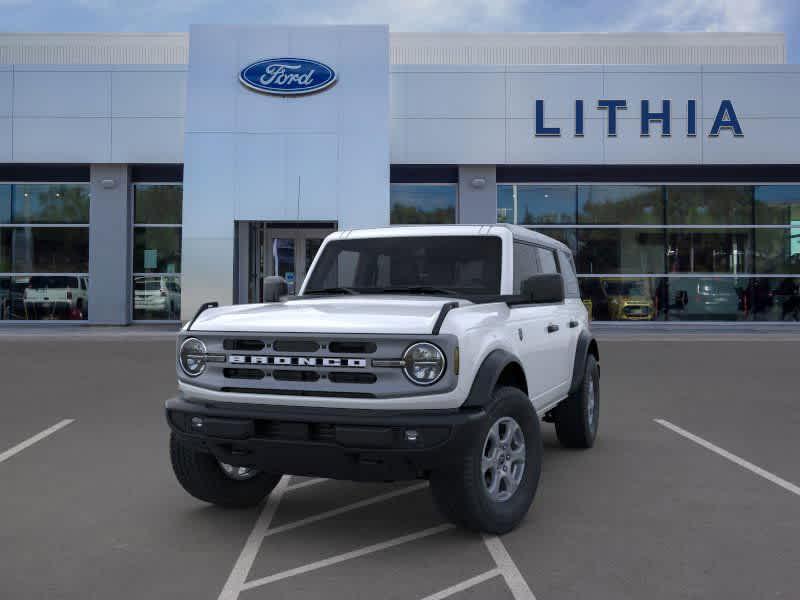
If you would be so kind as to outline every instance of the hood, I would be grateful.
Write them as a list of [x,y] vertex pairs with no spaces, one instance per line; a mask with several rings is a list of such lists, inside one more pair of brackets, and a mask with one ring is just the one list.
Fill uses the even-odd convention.
[[294,299],[279,303],[236,305],[209,309],[203,312],[191,326],[190,331],[227,332],[305,333],[331,333],[336,334],[359,333],[403,334],[431,334],[441,308],[445,303],[457,300],[462,306],[470,303],[464,299],[424,296],[365,295],[361,296],[339,296],[320,298]]
[[653,302],[651,298],[644,296],[636,295],[632,296],[618,295],[613,295],[609,297],[609,299],[624,304],[636,304],[651,305]]

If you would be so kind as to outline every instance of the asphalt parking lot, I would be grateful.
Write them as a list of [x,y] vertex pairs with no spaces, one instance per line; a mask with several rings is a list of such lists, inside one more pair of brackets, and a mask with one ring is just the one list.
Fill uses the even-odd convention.
[[284,480],[268,502],[257,510],[227,511],[205,505],[186,495],[174,480],[169,463],[162,402],[174,392],[173,342],[168,332],[116,332],[45,335],[18,330],[0,334],[0,598],[117,599],[170,598],[313,599],[525,598],[552,599],[796,599],[800,588],[800,435],[800,397],[798,379],[800,336],[763,334],[601,335],[601,428],[596,447],[589,451],[561,450],[550,425],[544,425],[544,471],[535,504],[519,529],[499,539],[457,530],[442,522],[423,483],[367,484],[296,478]]

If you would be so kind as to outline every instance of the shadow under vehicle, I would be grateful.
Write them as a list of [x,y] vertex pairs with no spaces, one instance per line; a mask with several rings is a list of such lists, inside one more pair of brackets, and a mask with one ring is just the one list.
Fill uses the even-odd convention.
[[650,281],[643,279],[617,278],[601,280],[600,287],[603,297],[603,303],[606,308],[609,320],[653,320],[655,313],[655,307]]

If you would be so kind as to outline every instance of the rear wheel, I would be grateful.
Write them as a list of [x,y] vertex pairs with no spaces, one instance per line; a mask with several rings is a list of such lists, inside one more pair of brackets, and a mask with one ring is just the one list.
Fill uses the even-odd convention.
[[505,533],[513,529],[527,513],[536,491],[541,471],[542,448],[538,418],[527,395],[517,388],[503,387],[495,390],[493,407],[481,427],[477,427],[463,460],[451,471],[434,472],[431,476],[432,493],[439,508],[449,520],[470,529],[497,534]]
[[238,467],[219,462],[213,455],[198,451],[185,444],[172,433],[170,440],[170,451],[173,470],[182,487],[191,495],[200,500],[225,507],[238,508],[245,508],[258,505],[264,500],[281,479],[281,475],[266,473],[246,467]]
[[595,357],[590,354],[586,360],[583,381],[579,389],[560,404],[552,411],[557,437],[563,446],[571,448],[589,448],[593,446],[597,435],[600,405],[599,384],[599,370]]

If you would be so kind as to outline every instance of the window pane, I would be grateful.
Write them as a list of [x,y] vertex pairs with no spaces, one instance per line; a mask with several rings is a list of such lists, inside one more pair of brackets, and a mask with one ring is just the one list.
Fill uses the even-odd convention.
[[592,185],[590,186],[578,186],[579,222],[587,224],[663,224],[663,186],[647,186],[625,185],[612,186]]
[[746,311],[750,282],[749,278],[668,278],[668,320],[744,320],[749,317]]
[[84,276],[42,275],[25,276],[0,277],[0,320],[85,320],[88,316],[88,278]]
[[716,225],[735,224],[752,224],[753,216],[753,186],[667,186],[667,223],[675,225],[685,224],[694,225],[712,224]]
[[498,185],[497,223],[515,223],[515,216],[513,210],[513,185]]
[[134,245],[133,268],[135,272],[179,273],[181,268],[181,229],[176,227],[134,227]]
[[534,274],[540,273],[536,247],[528,244],[516,242],[513,244],[514,249],[514,275],[513,294],[520,294],[523,282]]
[[137,184],[134,188],[134,216],[136,224],[182,224],[182,186],[173,184],[169,185]]
[[163,275],[148,275],[146,276],[134,276],[133,281],[133,291],[134,299],[133,320],[178,320],[180,316],[181,290],[180,283],[180,277]]
[[756,224],[783,225],[792,225],[800,227],[800,186],[782,185],[755,187]]
[[578,233],[578,241],[577,266],[579,274],[654,273],[662,273],[664,269],[664,236],[662,230],[638,229],[580,229]]
[[753,278],[751,282],[750,295],[747,310],[749,317],[753,320],[784,321],[800,321],[800,278]]
[[577,234],[575,229],[547,228],[539,228],[534,230],[563,243],[571,249],[573,253],[577,253]]
[[516,223],[521,224],[544,224],[575,223],[576,199],[576,186],[550,186],[518,185],[517,190],[517,208]]
[[692,230],[671,230],[668,234],[667,260],[669,272],[724,273],[753,273],[752,246],[752,230],[710,230],[694,229]]
[[12,185],[7,184],[5,185],[0,185],[0,223],[6,224],[11,222],[11,211]]
[[666,318],[667,278],[636,278],[621,277],[617,278],[580,278],[581,296],[593,320],[606,321],[641,321],[662,320]]
[[88,271],[89,237],[89,228],[47,228],[16,227],[0,229],[0,271],[26,273],[84,273]]
[[437,185],[407,184],[391,184],[390,189],[391,213],[390,218],[391,224],[452,224],[456,222],[457,187],[455,184]]
[[554,253],[552,250],[541,248],[537,248],[537,254],[539,258],[540,267],[542,273],[551,274],[558,273],[558,267]]
[[559,257],[560,271],[564,277],[566,298],[576,298],[580,297],[579,287],[577,278],[575,274],[574,265],[572,258],[570,255],[563,251],[558,252]]
[[756,247],[756,273],[800,273],[800,220],[798,226],[790,229],[755,229]]
[[89,224],[89,184],[16,184],[12,186],[0,186],[4,189],[0,193],[0,222],[19,224]]

